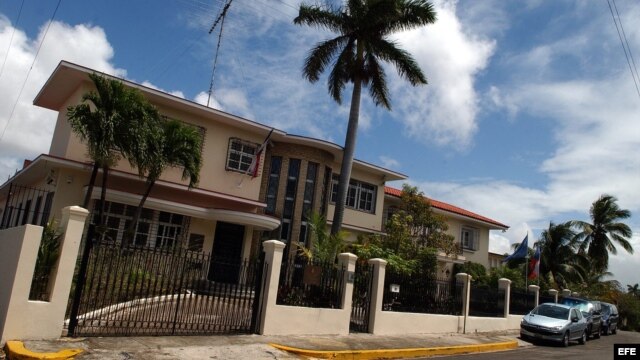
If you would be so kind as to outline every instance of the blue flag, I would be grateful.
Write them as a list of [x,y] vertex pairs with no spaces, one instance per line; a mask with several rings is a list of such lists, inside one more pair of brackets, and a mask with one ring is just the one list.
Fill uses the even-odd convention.
[[504,259],[503,258],[502,262],[506,262],[510,260],[521,259],[519,258],[524,258],[527,256],[528,246],[528,233],[523,240],[517,248],[514,253],[508,256]]

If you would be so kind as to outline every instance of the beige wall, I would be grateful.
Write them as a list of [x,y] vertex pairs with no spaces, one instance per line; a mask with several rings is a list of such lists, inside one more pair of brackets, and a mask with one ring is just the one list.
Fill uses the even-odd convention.
[[476,251],[464,249],[462,254],[466,260],[481,264],[488,270],[489,268],[488,254],[489,250],[489,229],[469,222],[464,222],[453,218],[447,217],[447,222],[449,225],[448,233],[455,237],[455,241],[459,243],[461,242],[461,232],[463,227],[474,229],[477,231],[479,243]]
[[380,335],[397,335],[408,334],[431,333],[455,333],[459,332],[460,321],[462,317],[449,315],[410,313],[385,311],[377,311],[376,316],[375,327],[372,331],[373,334]]
[[0,346],[8,340],[50,339],[60,338],[62,332],[64,316],[68,300],[77,256],[87,211],[78,207],[69,207],[64,210],[61,222],[61,230],[64,235],[61,241],[59,261],[51,272],[50,289],[51,294],[49,302],[28,300],[29,293],[42,232],[42,227],[31,225],[22,226],[0,231],[0,288],[4,290],[0,294],[0,329],[1,335]]
[[[161,114],[188,123],[203,127],[205,131],[205,137],[203,147],[203,160],[198,187],[204,189],[220,192],[254,200],[258,199],[260,187],[260,177],[252,178],[239,172],[225,170],[226,168],[227,151],[230,138],[234,137],[260,145],[264,140],[264,135],[249,132],[242,129],[222,124],[212,119],[200,118],[165,106],[159,108]],[[89,161],[85,144],[72,132],[68,123],[66,110],[68,106],[80,103],[82,94],[88,92],[90,88],[86,82],[83,87],[79,88],[68,100],[59,112],[49,154],[82,162]],[[182,180],[182,170],[177,168],[166,169],[161,178],[163,180],[187,185],[188,181]],[[137,170],[131,168],[127,161],[121,159],[117,165],[111,168],[131,173],[137,174]],[[265,157],[261,157],[261,167]]]

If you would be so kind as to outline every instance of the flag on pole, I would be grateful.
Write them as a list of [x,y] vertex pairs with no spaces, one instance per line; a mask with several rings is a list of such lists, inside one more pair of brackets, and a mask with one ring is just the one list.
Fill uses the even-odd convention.
[[514,253],[508,256],[502,260],[502,262],[506,262],[510,260],[513,260],[517,259],[524,258],[527,256],[528,244],[528,233],[523,240],[514,252]]
[[529,267],[529,272],[528,279],[532,280],[538,277],[539,275],[540,259],[541,255],[540,251],[540,247],[538,246],[534,255],[531,259],[528,265]]
[[274,130],[273,127],[263,142],[257,150],[248,169],[247,170],[246,174],[250,175],[254,178],[257,177],[258,173],[259,164],[261,159],[262,154],[266,148],[269,142],[269,140]]

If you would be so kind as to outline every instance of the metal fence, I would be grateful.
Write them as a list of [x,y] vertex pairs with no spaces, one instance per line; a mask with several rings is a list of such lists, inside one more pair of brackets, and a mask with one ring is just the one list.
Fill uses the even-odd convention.
[[[169,251],[159,248],[122,247],[118,244],[97,243],[92,246],[86,273],[86,280],[79,303],[76,324],[69,327],[71,335],[82,336],[100,335],[117,336],[142,335],[200,335],[226,333],[252,333],[255,328],[256,292],[260,282],[263,266],[259,260],[239,262],[213,258],[208,254],[179,249]],[[237,275],[234,282],[211,281],[211,268]]]
[[555,296],[550,295],[546,295],[540,294],[539,297],[539,302],[540,304],[545,303],[554,303],[555,301]]
[[391,270],[386,272],[385,277],[385,285],[383,295],[383,311],[410,312],[418,313],[441,314],[460,315],[462,306],[462,298],[461,294],[462,284],[458,284],[455,279],[437,279],[416,275],[408,275],[395,272]]
[[495,317],[500,317],[504,316],[504,298],[505,296],[504,289],[471,283],[470,292],[469,315],[472,316]]
[[369,329],[369,319],[373,282],[373,265],[365,263],[357,262],[356,264],[354,277],[352,303],[350,323],[350,332],[361,332],[366,333]]
[[529,312],[534,308],[535,302],[534,293],[531,293],[524,289],[511,288],[510,299],[510,314],[519,315],[525,315]]
[[325,263],[312,261],[312,262],[303,261],[299,258],[289,261],[283,261],[279,281],[277,300],[277,304],[284,305],[319,308],[341,308],[342,304],[343,283],[345,268],[330,262]]
[[29,294],[29,300],[36,301],[50,301],[49,281],[52,267],[48,266],[46,267],[36,268],[32,281]]
[[46,189],[26,186],[11,183],[5,193],[6,199],[0,221],[0,229],[5,229],[22,225],[29,224],[44,226],[48,223],[54,193]]

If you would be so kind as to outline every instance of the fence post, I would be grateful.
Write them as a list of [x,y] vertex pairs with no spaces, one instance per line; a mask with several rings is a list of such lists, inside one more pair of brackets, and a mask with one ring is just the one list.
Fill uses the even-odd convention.
[[469,313],[470,291],[470,284],[472,277],[471,275],[464,273],[459,273],[455,275],[457,280],[463,283],[462,311],[463,319],[462,334],[466,333],[466,326],[467,318]]
[[553,289],[549,289],[551,290],[548,290],[548,293],[554,297],[554,302],[557,303],[558,303],[558,290]]
[[382,310],[384,290],[385,277],[387,261],[379,258],[369,259],[368,264],[373,265],[372,284],[372,290],[369,313],[369,332],[375,334],[376,319]]
[[563,289],[562,292],[562,297],[566,297],[571,296],[571,290],[569,289]]
[[539,304],[539,293],[540,287],[536,285],[529,285],[529,292],[534,292],[534,307],[537,307]]
[[342,253],[338,255],[338,261],[339,267],[344,269],[343,280],[343,287],[341,304],[341,308],[348,311],[350,322],[350,318],[352,303],[353,291],[355,275],[355,267],[357,256],[351,253]]
[[505,294],[504,297],[504,317],[507,318],[509,314],[510,310],[510,290],[511,280],[506,278],[500,278],[498,281],[499,289],[504,289]]
[[[269,240],[262,243],[265,255],[265,263],[268,264],[266,273],[263,276],[265,280],[262,293],[260,319],[260,334],[264,334],[268,330],[269,320],[269,308],[276,305],[280,273],[282,264],[283,252],[285,245],[283,242],[276,240]],[[273,321],[282,321],[282,319],[273,319]]]

